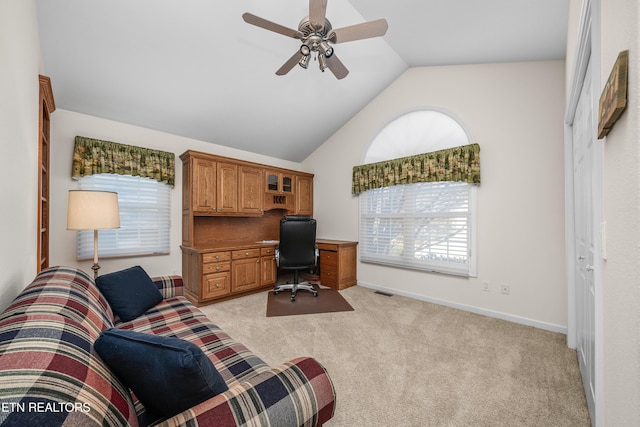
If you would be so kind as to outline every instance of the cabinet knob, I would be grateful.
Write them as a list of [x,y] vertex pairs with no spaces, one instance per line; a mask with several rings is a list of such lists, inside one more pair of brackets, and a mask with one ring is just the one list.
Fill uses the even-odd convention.
[[260,259],[258,259],[257,258],[256,263],[259,263],[260,261]]
[[219,270],[220,268],[220,267],[218,264],[216,267],[216,270]]
[[216,259],[219,259],[221,257],[218,255],[216,255]]
[[219,282],[218,284],[217,282],[215,285],[216,288],[219,288],[220,286]]
[[245,256],[249,256],[249,252],[245,252]]

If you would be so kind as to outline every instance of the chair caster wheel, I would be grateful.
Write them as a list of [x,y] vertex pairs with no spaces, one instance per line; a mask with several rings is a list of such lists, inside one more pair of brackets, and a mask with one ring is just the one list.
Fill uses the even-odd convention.
[[314,297],[318,297],[318,293],[314,293],[313,295]]
[[278,291],[274,291],[274,295],[278,295],[279,292]]

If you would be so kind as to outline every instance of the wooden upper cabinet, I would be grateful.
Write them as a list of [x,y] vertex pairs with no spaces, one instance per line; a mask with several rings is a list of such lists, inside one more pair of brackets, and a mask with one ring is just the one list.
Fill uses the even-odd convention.
[[187,225],[183,227],[183,242],[191,242],[193,233],[191,229],[193,216],[262,216],[265,210],[280,209],[289,213],[313,215],[313,175],[209,154],[192,151],[187,151],[180,156],[183,162],[183,221],[187,221]]
[[238,212],[238,165],[236,164],[221,162],[217,162],[217,212],[222,213],[233,213]]
[[192,179],[191,190],[187,192],[192,195],[192,211],[200,213],[212,213],[216,212],[217,203],[216,202],[217,177],[216,168],[216,162],[206,159],[193,158],[191,165],[193,169],[191,175]]
[[283,209],[290,212],[294,210],[295,206],[294,193],[294,187],[295,175],[289,171],[277,169],[265,169],[265,176],[264,210],[277,209]]
[[239,169],[239,181],[238,185],[239,193],[239,211],[245,213],[250,213],[261,214],[263,211],[263,178],[263,174],[262,169],[243,165]]
[[191,209],[195,215],[208,215],[218,213],[238,213],[238,165],[226,162],[220,162],[207,158],[192,157],[183,161],[183,177],[185,184],[183,188],[183,210]]
[[295,183],[295,213],[301,215],[306,215],[313,216],[313,176],[307,175],[297,175]]
[[268,193],[283,194],[285,195],[294,193],[294,174],[274,169],[265,169],[265,191]]

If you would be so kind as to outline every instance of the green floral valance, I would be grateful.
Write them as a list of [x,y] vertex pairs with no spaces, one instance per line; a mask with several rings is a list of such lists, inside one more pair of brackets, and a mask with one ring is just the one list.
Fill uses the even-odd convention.
[[76,135],[73,158],[72,171],[72,179],[95,174],[106,173],[147,177],[174,186],[175,176],[175,157],[174,153],[121,144],[113,142],[88,138]]
[[480,184],[480,148],[477,143],[458,147],[380,162],[357,166],[353,167],[352,195],[358,194],[371,189],[403,184],[426,182],[461,181],[476,184]]

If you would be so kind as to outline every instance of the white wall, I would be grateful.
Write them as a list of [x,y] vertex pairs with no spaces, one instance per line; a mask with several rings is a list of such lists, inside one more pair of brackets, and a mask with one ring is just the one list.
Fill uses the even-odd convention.
[[4,309],[13,299],[33,278],[37,269],[36,251],[38,235],[36,231],[38,174],[38,121],[39,83],[38,79],[40,55],[35,2],[31,0],[1,0],[0,8],[0,156],[3,160],[0,170],[1,205],[0,224],[0,310]]
[[640,210],[640,83],[638,78],[640,67],[640,6],[636,0],[601,0],[601,49],[600,68],[601,80],[599,88],[603,88],[620,51],[629,49],[629,73],[628,102],[626,110],[604,141],[603,214],[606,225],[606,240],[607,258],[603,267],[603,300],[604,418],[606,426],[640,425]]
[[[66,230],[66,219],[68,191],[77,188],[77,182],[71,179],[71,169],[74,140],[77,135],[143,147],[172,152],[176,154],[176,173],[175,186],[171,193],[171,239],[169,255],[111,259],[99,259],[102,274],[139,264],[151,275],[182,274],[182,262],[180,246],[181,242],[182,165],[178,156],[187,150],[201,151],[244,160],[302,171],[301,164],[286,161],[206,142],[195,140],[64,110],[58,109],[52,117],[51,134],[52,147],[51,160],[51,265],[64,265],[77,266],[90,273],[93,261],[76,261],[76,232]],[[55,94],[55,81],[53,89]]]
[[[606,257],[602,264],[602,300],[595,303],[602,308],[602,321],[595,326],[602,331],[602,360],[597,360],[596,375],[598,397],[596,420],[592,420],[593,424],[607,426],[640,425],[640,262],[640,223],[637,219],[640,215],[640,145],[637,140],[640,133],[640,85],[638,79],[640,60],[640,6],[636,0],[591,0],[596,32],[591,39],[594,46],[592,61],[598,67],[600,77],[595,94],[597,99],[620,51],[629,49],[629,80],[627,108],[608,136],[599,142],[603,147],[602,211],[606,230],[604,242]],[[567,64],[574,65],[582,0],[571,0],[570,23],[568,37]],[[567,72],[568,84],[573,73],[572,69]]]
[[[364,153],[378,131],[395,118],[407,112],[424,107],[434,107],[449,112],[468,128],[472,137],[481,147],[481,183],[478,194],[478,277],[469,279],[358,263],[358,279],[360,284],[487,314],[558,331],[565,331],[567,323],[567,304],[564,270],[563,126],[565,85],[564,61],[412,68],[405,73],[302,163],[316,175],[314,183],[314,209],[321,237],[351,240],[358,240],[358,199],[350,194],[352,167],[361,163]],[[510,286],[510,296],[501,295],[498,287],[504,283]],[[484,280],[490,283],[490,292],[481,291]]]

